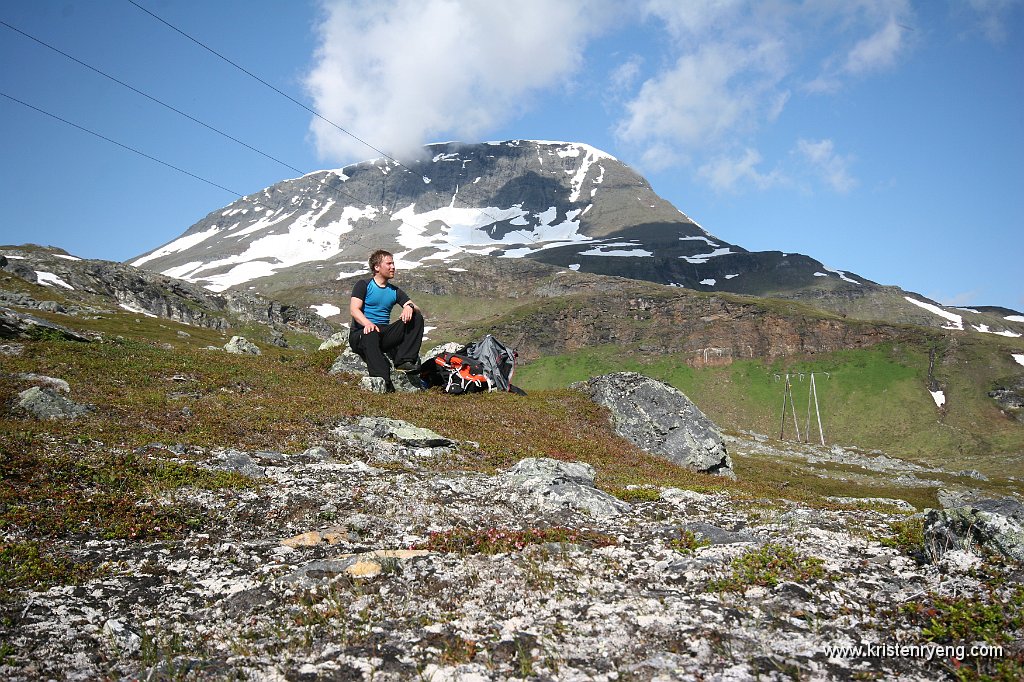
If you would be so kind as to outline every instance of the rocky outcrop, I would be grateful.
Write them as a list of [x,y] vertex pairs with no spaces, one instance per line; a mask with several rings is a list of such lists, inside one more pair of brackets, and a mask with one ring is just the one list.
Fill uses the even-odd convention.
[[810,355],[854,348],[863,348],[902,338],[908,331],[891,325],[864,323],[836,318],[824,313],[815,315],[795,310],[779,312],[766,305],[719,296],[698,295],[688,291],[652,290],[642,294],[633,283],[626,283],[617,291],[607,292],[595,290],[581,296],[542,302],[506,320],[470,329],[473,337],[491,333],[517,349],[523,361],[605,344],[620,344],[654,356],[678,355],[691,367],[724,366],[740,359],[772,359],[803,354]]
[[989,392],[988,396],[997,402],[1004,412],[1012,416],[1018,421],[1024,422],[1024,375],[1000,382],[1000,385]]
[[939,510],[928,510],[925,519],[925,548],[933,560],[939,560],[946,552],[954,550],[965,550],[977,553],[995,553],[1024,563],[1024,506],[1019,501],[1007,498],[999,500],[977,500],[967,505]]
[[734,475],[724,440],[716,425],[680,391],[669,385],[633,372],[621,372],[598,377],[572,385],[587,394],[597,403],[607,408],[616,433],[643,449],[679,465],[699,471],[730,476]]
[[34,247],[17,250],[17,259],[6,259],[7,265],[2,268],[30,282],[38,282],[37,272],[42,271],[61,281],[60,290],[67,296],[89,296],[108,301],[124,309],[202,327],[225,331],[237,322],[264,324],[279,332],[299,331],[327,339],[335,329],[322,318],[308,310],[245,292],[214,293],[193,283],[116,262],[80,259],[56,251]]
[[91,340],[82,334],[62,325],[56,324],[32,315],[15,311],[4,307],[0,307],[0,337],[5,339],[20,338],[26,339],[49,334],[69,340],[87,342]]
[[[1013,590],[1005,581],[985,582],[979,563],[959,558],[937,570],[873,539],[905,515],[869,510],[814,509],[783,500],[767,511],[767,500],[670,488],[648,501],[620,506],[618,514],[599,515],[585,505],[550,504],[531,484],[591,487],[594,470],[580,463],[534,459],[488,475],[460,470],[472,447],[402,422],[351,419],[338,424],[328,433],[309,434],[321,445],[301,452],[208,451],[151,445],[144,456],[171,463],[191,463],[248,475],[258,488],[179,489],[151,504],[201,507],[206,526],[179,537],[130,541],[99,538],[55,540],[72,560],[105,567],[79,583],[18,590],[0,604],[0,636],[6,644],[0,663],[0,678],[16,682],[44,679],[86,679],[475,680],[536,679],[553,680],[847,680],[865,676],[922,682],[948,675],[948,661],[925,656],[882,657],[827,649],[871,643],[923,643],[904,606],[941,593],[964,598]],[[754,556],[775,559],[791,552],[821,568],[815,572],[777,573],[765,582],[737,570]],[[455,536],[480,541],[509,537],[501,551],[454,551],[444,540]],[[1021,653],[1017,644],[1007,646],[1005,661]]]

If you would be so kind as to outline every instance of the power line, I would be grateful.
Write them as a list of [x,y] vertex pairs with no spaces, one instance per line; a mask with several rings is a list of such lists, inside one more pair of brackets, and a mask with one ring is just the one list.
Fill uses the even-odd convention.
[[[276,87],[267,81],[204,43],[133,0],[126,0],[132,5],[174,31],[275,92],[316,117],[399,166],[408,172],[413,173],[404,163],[331,120],[327,118],[315,110]],[[496,224],[502,221],[479,207],[471,206],[454,196],[453,203],[457,201],[468,208],[475,210]],[[539,243],[539,240],[523,230],[516,230],[511,232],[521,234],[534,243]]]
[[[150,100],[212,131],[301,175],[306,175],[305,171],[301,170],[193,116],[113,76],[106,72],[83,61],[44,41],[21,30],[0,19],[0,24],[21,35],[100,75],[137,94]],[[319,184],[334,192],[344,196],[359,204],[369,205],[368,203],[349,193],[322,180],[318,180]],[[368,245],[352,239],[348,239],[349,244],[358,244],[365,247]],[[171,166],[153,157],[147,157],[169,166]],[[37,111],[51,115],[40,109],[36,108]],[[342,238],[339,233],[339,246]],[[119,144],[115,141],[104,138],[109,141]],[[231,193],[241,196],[238,192]],[[75,124],[65,121],[71,125]]]
[[[108,79],[129,90],[222,136],[227,139],[263,156],[300,175],[304,175],[308,172],[302,170],[219,129],[149,94],[119,79],[114,76],[71,55],[48,43],[17,28],[0,19],[0,24],[19,34]],[[323,183],[327,187],[359,203],[365,203],[358,198],[336,187]]]
[[0,95],[21,105],[101,139],[143,157],[160,164],[236,196],[241,197],[245,195],[176,166],[132,147],[117,141],[90,129],[75,123],[0,91]]
[[114,82],[149,100],[174,112],[220,135],[257,153],[299,174],[304,174],[303,171],[269,154],[238,139],[153,96],[148,94],[117,78],[75,57],[44,41],[21,30],[0,19],[0,24],[17,33]]
[[254,73],[248,70],[189,34],[144,7],[133,0],[126,0],[137,8],[204,49],[302,108],[308,112],[386,158],[402,166],[398,160],[325,117],[313,109],[279,89]]

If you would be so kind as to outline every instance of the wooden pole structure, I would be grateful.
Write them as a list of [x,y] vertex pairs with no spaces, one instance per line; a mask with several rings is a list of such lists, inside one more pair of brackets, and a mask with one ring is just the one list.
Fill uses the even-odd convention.
[[794,422],[794,426],[796,433],[796,438],[799,443],[801,440],[801,436],[799,431],[799,427],[798,420],[795,410],[795,396],[791,396],[790,401],[790,405],[793,418]]
[[[811,375],[811,392],[814,396],[815,412],[819,428],[819,432],[822,446],[826,445],[822,426],[815,381],[813,372]],[[809,439],[809,430],[808,432],[808,441]]]
[[780,432],[780,441],[784,438],[786,415],[786,411],[787,403],[791,410],[797,441],[800,441],[801,438],[799,430],[799,425],[795,410],[795,397],[793,396],[790,378],[788,373],[785,380],[784,401],[782,411],[781,427]]
[[784,439],[784,435],[786,412],[790,391],[789,375],[785,375],[784,396],[784,400],[781,415],[781,424],[779,440]]

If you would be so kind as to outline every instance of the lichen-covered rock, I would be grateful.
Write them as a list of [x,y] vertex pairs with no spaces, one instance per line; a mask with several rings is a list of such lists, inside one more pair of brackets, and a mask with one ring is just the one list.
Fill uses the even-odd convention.
[[[360,386],[365,390],[376,393],[384,393],[386,384],[382,377],[369,377],[365,361],[349,347],[346,347],[342,353],[338,356],[328,372],[330,374],[346,373],[360,376]],[[421,390],[419,383],[413,379],[408,372],[392,369],[390,377],[392,385],[397,392],[415,392]]]
[[729,476],[733,476],[732,466],[723,437],[716,425],[680,391],[665,383],[634,372],[621,372],[596,377],[572,385],[587,394],[597,403],[609,409],[613,426],[617,434],[647,451],[660,456],[674,463],[699,471]]
[[564,462],[548,458],[527,458],[519,462],[504,475],[512,486],[526,491],[541,508],[557,511],[567,509],[584,512],[596,518],[614,517],[630,510],[631,505],[594,487],[595,471],[591,465],[578,462]]
[[348,330],[333,333],[328,339],[327,339],[320,344],[318,350],[327,350],[346,346],[348,342]]
[[967,505],[941,510],[928,510],[924,524],[925,547],[930,557],[936,562],[949,550],[965,550],[977,553],[985,551],[994,552],[1024,563],[1024,506],[1017,500],[1006,498],[999,500],[977,500]]
[[261,355],[261,351],[258,346],[248,340],[244,337],[236,335],[232,337],[228,343],[224,345],[223,349],[229,353],[245,355]]
[[52,388],[34,386],[19,393],[18,408],[40,420],[59,420],[74,419],[88,414],[91,409],[87,406],[79,404],[59,394]]

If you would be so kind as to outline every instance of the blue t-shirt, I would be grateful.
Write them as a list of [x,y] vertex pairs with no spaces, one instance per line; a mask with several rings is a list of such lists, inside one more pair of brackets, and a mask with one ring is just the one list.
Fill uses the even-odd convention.
[[[410,299],[402,290],[388,283],[383,287],[377,284],[375,280],[359,280],[355,285],[352,292],[352,297],[364,300],[362,311],[367,318],[378,326],[385,326],[390,323],[391,310],[397,304],[402,305]],[[353,320],[353,329],[359,326],[357,322]]]

